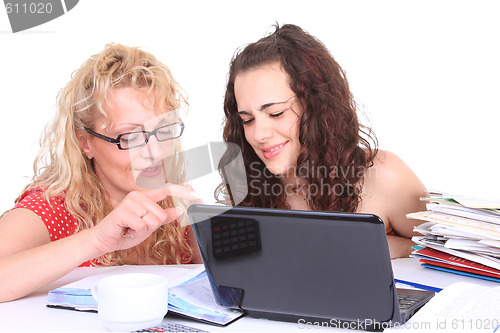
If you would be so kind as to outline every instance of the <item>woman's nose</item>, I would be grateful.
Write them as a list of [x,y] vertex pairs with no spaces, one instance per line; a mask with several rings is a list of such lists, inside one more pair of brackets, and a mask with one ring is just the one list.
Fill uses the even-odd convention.
[[270,138],[272,137],[273,129],[272,124],[270,124],[270,122],[265,119],[256,119],[258,118],[254,119],[254,130],[253,137],[255,141],[262,143],[266,141]]
[[159,160],[164,157],[166,152],[165,151],[164,143],[157,140],[156,136],[152,135],[147,142],[145,151],[147,151],[147,157],[151,159],[152,160]]

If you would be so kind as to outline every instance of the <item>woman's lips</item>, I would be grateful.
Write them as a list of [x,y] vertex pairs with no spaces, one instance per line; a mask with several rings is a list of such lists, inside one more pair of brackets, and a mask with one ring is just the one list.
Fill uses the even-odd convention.
[[161,173],[163,169],[161,165],[155,165],[157,166],[152,166],[147,168],[141,169],[137,169],[138,173],[139,171],[139,176],[144,177],[155,177],[161,174]]
[[264,149],[261,149],[262,152],[264,157],[267,159],[269,159],[273,158],[282,152],[284,148],[288,142],[284,142],[279,144],[263,148]]

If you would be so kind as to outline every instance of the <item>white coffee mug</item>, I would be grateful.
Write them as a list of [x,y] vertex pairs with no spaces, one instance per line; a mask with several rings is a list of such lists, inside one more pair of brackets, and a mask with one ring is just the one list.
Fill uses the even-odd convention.
[[92,295],[97,300],[98,306],[98,316],[103,322],[105,327],[112,331],[131,331],[150,328],[156,326],[161,323],[168,310],[168,278],[159,275],[144,273],[131,273],[110,276],[100,279],[92,288]]

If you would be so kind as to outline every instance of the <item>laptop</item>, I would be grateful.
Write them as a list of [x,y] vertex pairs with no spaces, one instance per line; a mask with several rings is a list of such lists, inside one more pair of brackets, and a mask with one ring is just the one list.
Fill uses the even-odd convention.
[[[380,218],[370,214],[306,211],[276,209],[220,206],[195,204],[189,207],[188,214],[216,301],[221,305],[242,310],[253,317],[296,322],[304,325],[316,323],[329,327],[377,330],[403,324],[435,294],[430,291],[397,289],[394,280],[384,224]],[[400,308],[398,297],[406,299]]]

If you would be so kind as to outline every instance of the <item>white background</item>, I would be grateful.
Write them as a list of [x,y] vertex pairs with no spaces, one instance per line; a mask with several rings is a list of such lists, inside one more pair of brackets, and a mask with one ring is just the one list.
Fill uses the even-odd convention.
[[12,207],[13,202],[33,174],[32,167],[42,129],[55,112],[56,95],[77,68],[91,55],[97,53],[109,42],[118,42],[150,51],[168,66],[187,93],[191,107],[185,119],[187,127],[182,140],[186,149],[221,139],[222,105],[229,62],[236,49],[256,40],[273,31],[272,24],[295,23],[322,40],[346,72],[355,98],[378,137],[381,148],[394,152],[405,160],[429,189],[492,198],[500,198],[500,180],[497,172],[499,159],[498,127],[500,123],[500,6],[494,1],[360,1],[279,0],[253,1],[80,0],[77,6],[65,15],[28,31],[12,34],[4,8],[0,7],[0,108],[1,116],[0,213]]

